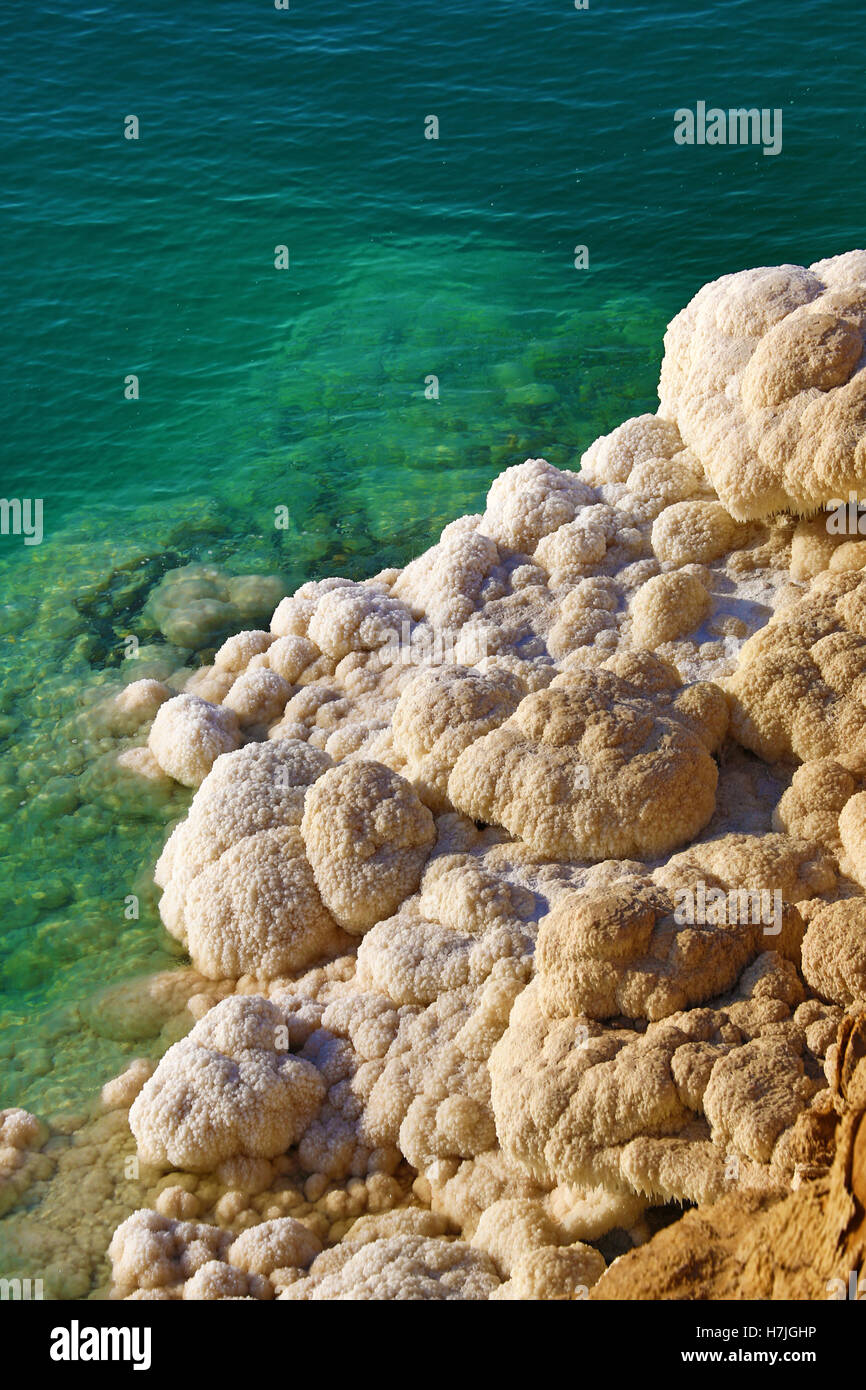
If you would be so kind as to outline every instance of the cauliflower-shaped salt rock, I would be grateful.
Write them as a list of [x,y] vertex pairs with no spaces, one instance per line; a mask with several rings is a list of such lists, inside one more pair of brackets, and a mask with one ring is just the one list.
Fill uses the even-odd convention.
[[186,891],[183,913],[189,953],[196,968],[211,979],[236,978],[248,973],[263,981],[306,967],[314,961],[339,952],[346,942],[322,901],[297,827],[284,824],[238,840],[197,874]]
[[699,457],[724,507],[737,519],[762,517],[783,509],[806,514],[857,489],[866,471],[866,364],[866,251],[855,251],[804,268],[792,265],[760,268],[727,275],[703,287],[667,328],[659,391],[662,415],[676,420],[682,438]]
[[412,615],[403,603],[370,586],[361,583],[334,587],[319,597],[309,622],[306,635],[328,656],[339,660],[352,651],[372,651],[402,640],[405,624],[411,627]]
[[246,670],[236,678],[223,700],[222,707],[235,713],[241,727],[247,729],[253,726],[266,726],[274,724],[279,720],[292,693],[292,686],[274,670],[266,668]]
[[796,770],[790,785],[783,794],[773,816],[774,826],[790,834],[821,843],[838,857],[842,851],[842,839],[840,831],[840,813],[853,796],[856,788],[856,781],[834,758],[819,758],[804,763]]
[[315,879],[324,902],[341,926],[353,933],[361,934],[383,918],[391,915],[418,886],[425,861],[437,837],[433,817],[408,781],[382,764],[358,759],[335,767],[315,782],[306,795],[301,831]]
[[184,1038],[169,1049],[131,1107],[129,1121],[142,1160],[155,1166],[210,1173],[223,1161],[238,1155],[268,1159],[280,1154],[299,1139],[320,1108],[327,1086],[314,1066],[287,1051],[287,1018],[274,1004],[258,996],[232,996],[215,1005]]
[[652,548],[660,561],[670,567],[692,564],[709,564],[730,550],[739,528],[721,505],[714,501],[689,500],[671,504],[660,512],[653,524],[651,536]]
[[142,1209],[134,1212],[116,1228],[107,1251],[112,1265],[113,1295],[124,1298],[132,1294],[181,1292],[182,1286],[202,1266],[222,1258],[231,1240],[230,1235],[215,1226],[189,1221],[179,1221],[162,1215],[155,1211]]
[[656,1020],[724,993],[734,985],[746,964],[769,945],[796,961],[804,928],[798,911],[790,905],[780,912],[778,924],[768,910],[770,893],[734,893],[732,901],[721,888],[711,902],[708,921],[678,922],[674,897],[646,880],[634,879],[607,888],[564,894],[540,925],[536,953],[540,1009],[549,1016],[580,1015],[598,1019],[622,1015],[630,1018]]
[[708,822],[714,810],[718,771],[711,754],[722,738],[727,718],[723,696],[716,686],[702,683],[677,691],[667,689],[650,694],[640,672],[630,679],[602,669],[574,671],[557,677],[548,688],[528,695],[507,722],[466,749],[458,759],[447,786],[454,807],[474,819],[502,825],[538,852],[561,858],[586,859],[653,857],[689,840]]
[[218,670],[239,674],[245,670],[256,655],[266,652],[277,639],[274,634],[259,630],[245,630],[228,638],[215,653],[213,664]]
[[325,1252],[312,1263],[307,1278],[288,1285],[279,1298],[300,1301],[364,1301],[371,1300],[454,1301],[487,1300],[500,1281],[493,1264],[487,1255],[459,1241],[416,1235],[402,1235],[371,1241],[358,1248],[352,1245]]
[[493,539],[479,530],[480,516],[461,517],[444,528],[438,544],[406,566],[392,588],[393,597],[422,612],[438,627],[453,630],[460,627],[480,605],[484,583],[500,559],[498,547]]
[[848,1009],[866,1005],[866,899],[856,898],[823,905],[812,917],[802,946],[802,968],[804,978],[818,996]]
[[[538,980],[523,991],[512,1011],[508,1028],[492,1050],[489,1065],[497,1132],[506,1155],[526,1168],[537,1180],[631,1192],[657,1200],[716,1201],[730,1185],[729,1151],[738,1159],[733,1171],[743,1187],[784,1183],[784,1163],[775,1178],[767,1167],[784,1136],[821,1087],[805,1071],[801,1030],[783,1025],[803,995],[792,963],[766,952],[743,973],[737,997],[722,1009],[697,1008],[648,1025],[643,1033],[591,1023],[574,1015],[549,1020],[541,1010]],[[749,1039],[748,1032],[763,1029],[769,1020],[775,1025],[769,1036]]]
[[237,749],[242,740],[237,718],[232,710],[215,705],[193,694],[185,693],[165,701],[158,709],[148,739],[148,746],[162,770],[177,781],[189,787],[201,785],[219,755]]
[[406,760],[405,774],[413,783],[422,799],[435,813],[448,808],[447,787],[448,778],[460,754],[475,740],[501,724],[513,713],[526,690],[517,675],[501,668],[482,672],[474,668],[449,666],[421,670],[405,688],[397,703],[392,722],[394,746]]
[[682,569],[650,577],[635,593],[631,603],[632,639],[635,645],[650,650],[693,631],[705,618],[711,605],[710,595],[698,575],[686,569]]
[[610,433],[595,440],[582,456],[580,472],[583,479],[592,485],[615,484],[627,484],[635,468],[655,462],[673,458],[683,450],[683,443],[675,422],[653,415],[645,414],[626,421]]
[[164,891],[159,910],[167,930],[182,942],[186,941],[185,909],[188,890],[198,874],[239,841],[277,827],[300,824],[305,794],[310,784],[331,766],[330,756],[300,740],[279,740],[250,745],[220,757],[193,798],[187,818],[172,832],[155,867],[155,881]]
[[573,519],[580,508],[597,500],[594,491],[575,474],[559,470],[543,459],[532,459],[506,469],[493,483],[488,494],[486,509],[480,524],[480,531],[501,545],[531,555],[542,538]]
[[866,772],[866,580],[860,572],[827,572],[814,579],[803,597],[780,608],[768,624],[753,635],[741,648],[737,669],[727,682],[733,738],[768,762],[786,759],[811,760],[831,757],[850,773]]

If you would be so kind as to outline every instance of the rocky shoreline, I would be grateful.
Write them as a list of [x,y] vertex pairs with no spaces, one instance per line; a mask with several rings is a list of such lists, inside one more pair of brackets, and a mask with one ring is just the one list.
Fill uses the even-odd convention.
[[[167,803],[184,787],[194,794],[155,866],[162,922],[192,963],[134,985],[112,1005],[159,1024],[162,1058],[139,1058],[103,1089],[100,1113],[58,1135],[21,1109],[0,1112],[0,1208],[16,1219],[20,1269],[44,1268],[50,1296],[191,1299],[817,1297],[862,1257],[857,1214],[864,1199],[862,1054],[866,984],[866,538],[838,526],[838,507],[866,481],[866,251],[814,264],[743,271],[706,285],[667,329],[657,415],[637,416],[590,446],[575,473],[532,458],[495,479],[483,513],[450,522],[436,545],[402,569],[308,583],[276,603],[269,627],[240,630],[199,670],[132,682],[109,701],[123,749],[107,753],[131,789]],[[32,1183],[45,1188],[37,1217],[14,1214]],[[759,1226],[776,1254],[772,1268],[749,1242]],[[179,641],[192,618],[178,599],[169,615]]]

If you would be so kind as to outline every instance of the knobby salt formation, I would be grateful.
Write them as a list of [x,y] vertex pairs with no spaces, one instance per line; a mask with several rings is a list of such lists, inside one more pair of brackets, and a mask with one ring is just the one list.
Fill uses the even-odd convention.
[[[451,522],[438,543],[401,571],[308,583],[278,605],[269,631],[239,632],[181,692],[130,687],[122,697],[148,746],[122,754],[124,769],[197,787],[188,816],[172,833],[156,869],[164,923],[192,956],[177,1040],[160,1061],[113,1082],[105,1103],[129,1117],[144,1167],[145,1200],[111,1240],[116,1294],[136,1298],[569,1298],[659,1296],[695,1254],[695,1296],[818,1296],[802,1271],[762,1284],[737,1221],[758,1212],[785,1264],[789,1225],[828,1279],[851,1260],[831,1238],[862,1175],[849,1161],[866,1105],[858,1048],[866,991],[866,541],[828,530],[821,512],[866,485],[866,251],[816,263],[742,272],[706,285],[667,330],[657,413],[629,420],[588,448],[576,473],[534,459],[507,469],[491,486],[484,513]],[[699,1207],[651,1240],[658,1206],[695,1203]],[[725,1243],[725,1274],[704,1275],[698,1256],[712,1238]],[[684,921],[682,897],[717,907]],[[754,913],[764,894],[781,904],[770,920]]]

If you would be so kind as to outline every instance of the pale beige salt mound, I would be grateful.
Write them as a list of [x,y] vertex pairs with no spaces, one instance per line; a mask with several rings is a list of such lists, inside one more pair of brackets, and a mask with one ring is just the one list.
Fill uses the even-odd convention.
[[866,251],[854,251],[803,268],[792,264],[733,273],[704,286],[667,329],[659,390],[661,415],[676,421],[682,439],[700,459],[724,507],[737,519],[759,517],[784,510],[806,515],[858,488],[866,472]]
[[801,596],[779,608],[772,620],[743,645],[736,670],[725,685],[731,709],[731,732],[734,738],[769,763],[786,758],[804,762],[832,758],[851,774],[866,773],[866,581],[860,572],[824,572],[811,581]]
[[296,1141],[322,1104],[326,1087],[317,1069],[288,1050],[287,1018],[273,1003],[256,996],[232,996],[213,1007],[185,1038],[172,1046],[139,1093],[130,1110],[130,1125],[143,1161],[160,1167],[211,1172],[225,1159],[238,1155],[265,1158],[280,1154]]
[[436,838],[433,816],[407,780],[376,761],[352,760],[325,773],[307,790],[300,830],[317,888],[336,921],[349,932],[360,934],[394,912],[418,886],[424,864]]
[[[186,910],[188,894],[197,876],[239,842],[282,827],[299,826],[307,787],[331,766],[331,757],[299,740],[290,739],[249,744],[218,759],[211,772],[194,796],[187,817],[172,831],[157,862],[154,877],[163,894],[158,907],[164,924],[170,933],[186,944],[187,936]],[[246,856],[257,854],[255,848],[247,845]]]
[[[278,605],[269,633],[248,631],[226,642],[199,687],[248,745],[216,761],[159,863],[163,917],[215,984],[195,1005],[218,1029],[223,988],[250,1013],[248,1041],[192,1033],[147,1081],[138,1071],[117,1087],[119,1100],[142,1084],[131,1114],[143,1151],[207,1175],[212,1164],[235,1183],[216,1219],[255,1222],[247,1166],[297,1164],[314,1201],[347,1220],[361,1210],[350,1186],[410,1163],[423,1216],[403,1215],[404,1180],[377,1196],[384,1221],[362,1240],[331,1221],[333,1248],[302,1261],[268,1231],[247,1257],[204,1248],[195,1270],[164,1285],[168,1297],[213,1298],[581,1298],[601,1272],[600,1256],[584,1243],[618,1227],[638,1242],[647,1203],[722,1200],[727,1192],[776,1193],[790,1183],[809,1116],[820,1126],[835,1027],[863,989],[855,928],[866,874],[860,784],[862,623],[859,550],[785,518],[762,520],[777,508],[807,513],[864,471],[859,440],[864,253],[811,267],[749,272],[708,286],[670,327],[658,416],[638,416],[589,446],[579,475],[535,459],[513,466],[492,483],[483,514],[451,522],[437,543],[400,573],[308,583]],[[777,932],[757,920],[676,921],[677,894],[701,887],[725,894],[763,888],[781,897]],[[265,999],[283,1018],[282,1049],[256,1033]],[[181,1182],[158,1198],[171,1219],[194,1211]],[[176,771],[195,742],[191,726],[176,738]],[[215,716],[201,710],[188,723],[206,734]]]
[[457,809],[477,820],[499,824],[539,852],[559,858],[595,859],[655,856],[689,841],[713,814],[718,773],[712,754],[722,740],[728,719],[724,698],[718,687],[706,683],[679,689],[676,673],[659,662],[652,667],[646,662],[626,676],[607,670],[570,672],[557,677],[547,689],[528,695],[507,722],[474,743],[460,755],[448,781],[448,795]]
[[150,751],[163,771],[186,786],[197,787],[202,783],[218,757],[238,747],[242,741],[237,717],[232,710],[212,704],[196,695],[185,693],[163,702],[157,711],[148,739]]

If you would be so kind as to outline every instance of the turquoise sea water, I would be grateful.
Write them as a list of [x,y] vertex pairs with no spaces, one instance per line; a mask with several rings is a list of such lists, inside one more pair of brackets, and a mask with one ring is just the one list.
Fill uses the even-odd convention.
[[[149,618],[148,598],[167,572],[198,562],[230,574],[278,575],[287,589],[329,572],[359,577],[410,558],[455,515],[477,509],[493,476],[532,453],[571,467],[589,441],[630,415],[653,408],[664,325],[706,279],[749,265],[809,261],[865,243],[864,27],[857,11],[805,3],[603,3],[578,12],[570,0],[293,3],[285,12],[262,0],[177,4],[154,0],[146,8],[50,3],[0,13],[3,292],[0,296],[0,496],[43,498],[44,542],[0,535],[0,1105],[23,1104],[45,1115],[80,1104],[131,1055],[149,1047],[98,1006],[100,989],[180,959],[159,925],[147,882],[168,822],[184,812],[185,797],[146,803],[108,775],[98,757],[114,747],[91,709],[105,686],[205,660],[218,632],[193,647],[167,643]],[[697,103],[782,108],[784,151],[675,146],[673,110]],[[146,648],[135,670],[121,659],[129,633]],[[141,917],[124,917],[127,894],[141,895]],[[589,270],[574,269],[575,245],[589,247]],[[123,399],[127,375],[139,377],[140,399]],[[139,117],[140,139],[124,139],[126,116]],[[276,246],[289,247],[289,269],[274,269]],[[273,528],[276,506],[288,507],[289,529]],[[439,140],[424,139],[428,116],[439,118]],[[438,377],[438,400],[424,394],[428,377]]]

